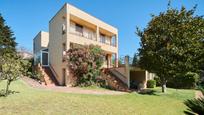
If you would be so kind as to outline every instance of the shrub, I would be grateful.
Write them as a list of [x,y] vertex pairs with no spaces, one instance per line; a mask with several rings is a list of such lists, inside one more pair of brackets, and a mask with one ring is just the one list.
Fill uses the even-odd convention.
[[39,71],[33,71],[35,72],[31,72],[27,73],[30,74],[28,76],[33,79],[38,80],[42,82],[44,81],[44,79],[42,73]]
[[101,48],[97,46],[91,45],[87,46],[81,47],[69,49],[67,53],[68,65],[69,68],[73,73],[76,78],[76,84],[72,84],[75,86],[89,86],[95,84],[96,84],[96,79],[100,74],[100,69],[103,63],[103,53]]
[[156,81],[154,80],[148,80],[147,83],[147,88],[152,88],[156,87]]
[[30,76],[30,74],[32,71],[32,60],[34,59],[21,59],[21,64],[23,69],[22,70],[22,74],[25,76]]
[[197,83],[198,83],[199,79],[199,75],[197,73],[189,72],[184,75],[180,75],[173,78],[168,81],[167,84],[168,87],[177,88],[191,89],[195,88]]
[[188,110],[184,112],[187,114],[195,115],[193,114],[196,113],[199,115],[202,115],[204,112],[204,98],[200,98],[196,99],[187,100],[183,103],[188,107]]

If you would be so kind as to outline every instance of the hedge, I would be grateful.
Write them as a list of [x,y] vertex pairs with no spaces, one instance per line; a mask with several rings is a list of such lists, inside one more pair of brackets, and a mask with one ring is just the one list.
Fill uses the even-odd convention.
[[156,86],[156,80],[148,80],[147,83],[147,88],[155,88]]

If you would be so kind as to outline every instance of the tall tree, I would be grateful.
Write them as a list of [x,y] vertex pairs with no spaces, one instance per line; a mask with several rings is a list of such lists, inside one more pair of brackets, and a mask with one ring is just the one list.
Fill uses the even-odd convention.
[[185,7],[182,7],[180,10],[172,8],[169,2],[167,11],[159,13],[158,17],[153,15],[151,20],[148,24],[146,28],[142,31],[137,28],[137,34],[141,39],[141,47],[139,50],[140,62],[140,66],[149,71],[155,73],[159,76],[162,81],[162,92],[166,92],[166,82],[171,78],[177,76],[184,76],[188,72],[193,72],[198,73],[200,69],[201,65],[204,61],[204,21],[203,17],[194,15],[196,9],[196,5],[193,9],[187,11]]
[[138,66],[139,64],[138,54],[136,53],[135,53],[133,58],[132,65],[134,66]]
[[15,48],[17,44],[15,41],[15,37],[12,35],[14,35],[9,26],[6,25],[5,22],[4,18],[3,18],[0,13],[0,80],[7,80],[7,85],[5,91],[5,96],[7,96],[9,92],[9,87],[12,81],[16,80],[17,78],[21,76],[23,69],[21,65],[21,62],[19,56],[17,56],[16,50]]
[[0,56],[5,54],[6,53],[11,53],[15,52],[15,48],[17,44],[15,41],[15,37],[12,36],[14,35],[9,26],[8,27],[5,23],[5,20],[4,19],[1,15],[0,13]]

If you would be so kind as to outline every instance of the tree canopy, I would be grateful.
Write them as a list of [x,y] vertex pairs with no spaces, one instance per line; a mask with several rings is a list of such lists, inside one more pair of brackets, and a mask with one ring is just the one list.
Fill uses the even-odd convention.
[[138,66],[139,64],[138,54],[136,53],[135,53],[133,58],[132,65],[133,66]]
[[15,52],[15,48],[17,44],[15,41],[15,37],[12,36],[14,35],[9,26],[8,27],[5,23],[5,20],[4,19],[1,15],[0,13],[0,55],[4,55],[6,53],[11,53]]
[[12,81],[17,80],[17,78],[21,76],[22,74],[23,69],[21,64],[21,60],[17,54],[16,49],[15,50],[17,43],[15,41],[15,37],[12,35],[14,35],[10,28],[10,27],[5,24],[5,21],[1,15],[0,13],[0,80],[5,80],[7,81],[7,85],[5,91],[5,95],[6,97],[9,93],[9,87]]
[[146,69],[151,72],[155,73],[161,78],[164,89],[168,79],[172,77],[179,76],[184,76],[188,72],[193,72],[198,73],[200,69],[201,65],[204,61],[204,20],[202,16],[198,16],[194,15],[196,9],[196,5],[192,10],[187,10],[184,6],[180,10],[172,8],[169,3],[167,11],[161,12],[158,16],[152,15],[152,18],[145,29],[141,31],[137,27],[137,34],[141,40],[139,51],[140,61],[139,63],[142,68]]

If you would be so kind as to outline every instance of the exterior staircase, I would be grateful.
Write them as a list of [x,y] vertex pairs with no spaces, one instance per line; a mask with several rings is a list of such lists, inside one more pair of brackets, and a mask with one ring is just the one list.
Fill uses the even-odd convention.
[[43,77],[42,77],[41,81],[43,81],[42,84],[48,86],[55,86],[59,85],[59,84],[55,76],[55,75],[51,69],[53,69],[49,66],[42,66],[39,64],[35,66],[34,65],[34,69],[42,74]]
[[50,86],[54,86],[59,85],[58,82],[53,73],[51,70],[52,69],[48,66],[44,67],[42,67],[43,73],[45,84],[45,85]]
[[127,79],[125,75],[116,68],[107,68],[104,73],[103,76],[104,78],[107,82],[108,86],[112,89],[120,91],[129,91],[129,89],[127,83]]

